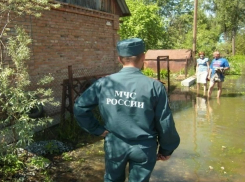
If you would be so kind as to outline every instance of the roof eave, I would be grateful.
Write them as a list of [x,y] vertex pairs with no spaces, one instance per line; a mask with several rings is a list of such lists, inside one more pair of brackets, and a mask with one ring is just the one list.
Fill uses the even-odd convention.
[[122,12],[122,17],[127,16],[131,16],[131,14],[127,5],[125,1],[126,0],[117,0],[117,2]]

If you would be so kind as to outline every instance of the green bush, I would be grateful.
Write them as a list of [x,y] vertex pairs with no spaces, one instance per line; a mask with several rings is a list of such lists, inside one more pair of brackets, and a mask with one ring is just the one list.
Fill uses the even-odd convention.
[[153,69],[149,68],[144,68],[146,69],[142,70],[142,73],[147,76],[152,77],[154,77],[154,73],[155,74]]
[[160,77],[162,78],[166,78],[168,75],[168,71],[165,69],[161,69],[160,72]]
[[11,154],[7,154],[3,156],[0,156],[0,179],[2,175],[4,177],[9,175],[11,174],[15,174],[18,171],[24,167],[24,163],[20,160],[19,159],[17,155]]
[[[192,76],[196,74],[196,70],[194,69],[192,68],[194,67],[190,67],[188,70],[188,76]],[[183,74],[185,74],[185,71],[183,71]]]
[[225,74],[235,75],[239,75],[242,74],[242,69],[244,68],[245,64],[245,56],[243,55],[234,55],[236,56],[231,56],[227,58],[229,62],[230,66],[230,70]]

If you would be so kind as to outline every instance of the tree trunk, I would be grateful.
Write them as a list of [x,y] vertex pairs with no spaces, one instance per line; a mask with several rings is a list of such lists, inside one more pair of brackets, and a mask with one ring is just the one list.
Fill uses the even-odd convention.
[[232,54],[234,57],[235,53],[235,36],[236,34],[234,29],[232,32]]

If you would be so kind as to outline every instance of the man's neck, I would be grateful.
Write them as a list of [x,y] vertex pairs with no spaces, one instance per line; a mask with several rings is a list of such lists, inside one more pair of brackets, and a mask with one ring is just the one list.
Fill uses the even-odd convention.
[[139,66],[131,64],[126,64],[128,65],[123,65],[123,68],[127,68],[130,67],[135,68],[142,69],[140,68],[139,67]]
[[129,67],[135,67],[136,69],[136,66],[132,65],[123,65],[124,68]]

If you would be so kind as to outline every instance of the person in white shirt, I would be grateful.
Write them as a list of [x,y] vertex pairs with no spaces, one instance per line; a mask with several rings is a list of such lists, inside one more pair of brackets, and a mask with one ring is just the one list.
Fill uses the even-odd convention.
[[203,52],[199,52],[199,58],[197,60],[196,70],[197,82],[197,90],[199,93],[200,85],[203,84],[204,91],[204,95],[205,95],[207,88],[207,79],[209,68],[209,62],[208,58],[205,58],[205,53]]

